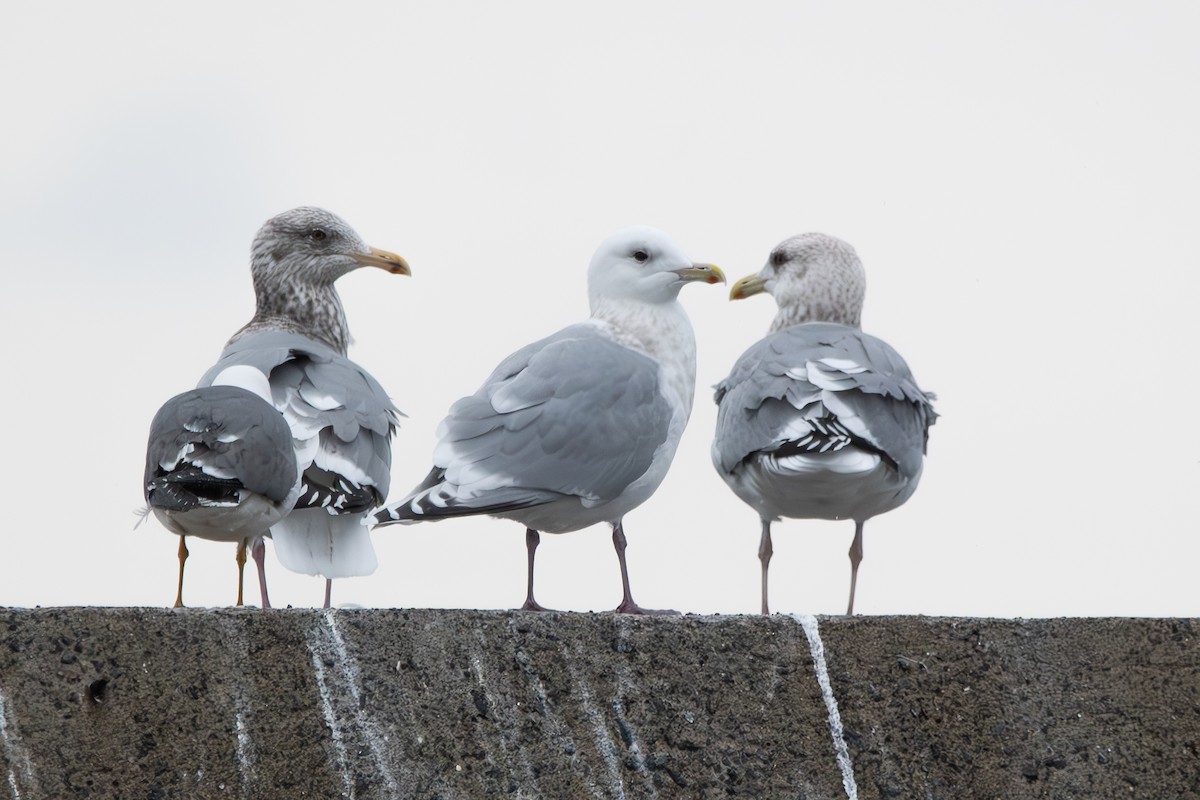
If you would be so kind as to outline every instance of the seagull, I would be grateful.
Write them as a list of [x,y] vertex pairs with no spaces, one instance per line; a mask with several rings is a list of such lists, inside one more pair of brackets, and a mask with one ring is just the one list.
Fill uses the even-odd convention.
[[[330,607],[332,579],[372,573],[378,562],[362,517],[385,501],[390,481],[391,442],[400,414],[377,380],[346,356],[351,337],[334,282],[346,273],[366,265],[399,275],[411,275],[409,266],[399,255],[367,246],[343,219],[321,208],[301,207],[283,213],[265,222],[253,240],[251,269],[257,304],[253,318],[231,338],[214,366],[200,379],[200,387],[210,386],[228,367],[249,366],[268,376],[273,404],[291,429],[295,456],[301,475],[298,497],[290,512],[270,527],[279,560],[290,571],[326,577],[325,607]],[[251,550],[262,577],[263,544],[260,538]],[[264,589],[264,607],[269,607]]]
[[247,366],[233,366],[219,372],[209,386],[185,392],[168,400],[153,418],[149,435],[143,490],[149,508],[167,529],[179,536],[179,576],[175,608],[182,607],[184,567],[188,554],[185,539],[189,535],[222,542],[237,542],[238,586],[237,606],[243,605],[243,574],[247,545],[261,536],[288,513],[297,499],[301,488],[290,428],[271,402],[271,391],[265,374]]
[[762,614],[768,614],[768,568],[772,553],[771,522],[784,518],[855,520],[855,536],[850,550],[851,578],[847,616],[853,613],[858,568],[862,558],[863,525],[868,519],[901,506],[914,492],[921,476],[929,428],[937,417],[932,406],[935,395],[920,390],[903,358],[888,343],[861,331],[860,319],[865,291],[865,271],[851,245],[825,234],[809,233],[787,239],[774,248],[760,272],[737,281],[730,289],[731,301],[766,292],[774,297],[779,308],[767,336],[750,347],[716,388],[718,419],[712,447],[713,466],[738,497],[758,512],[762,524],[760,545]]
[[691,412],[695,387],[696,349],[692,326],[677,297],[684,284],[725,282],[724,274],[712,264],[693,263],[664,232],[638,225],[618,231],[598,246],[587,272],[591,317],[524,347],[504,359],[474,394],[455,402],[439,426],[431,473],[402,500],[373,514],[375,523],[385,525],[484,514],[517,521],[526,527],[527,578],[525,610],[545,610],[534,598],[534,559],[541,532],[565,533],[603,522],[610,523],[621,575],[623,598],[617,613],[649,613],[632,599],[625,557],[624,515],[650,498],[665,476]]

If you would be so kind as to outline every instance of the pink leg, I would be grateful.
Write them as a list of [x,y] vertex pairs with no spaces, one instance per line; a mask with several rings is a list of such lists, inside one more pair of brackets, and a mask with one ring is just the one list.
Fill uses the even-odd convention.
[[265,542],[263,537],[257,537],[254,542],[251,549],[252,557],[256,565],[260,588],[261,604],[263,609],[270,609],[271,607],[269,600],[265,572]]
[[532,528],[526,528],[527,561],[527,596],[521,610],[534,611],[544,611],[548,610],[537,603],[534,597],[534,571],[535,553],[540,541],[540,533]]
[[637,605],[632,599],[625,556],[625,551],[627,543],[623,530],[622,522],[618,522],[613,525],[613,543],[619,560],[623,591],[623,599],[621,604],[615,609],[616,613],[666,615],[676,615],[680,612],[670,610],[660,610],[644,609]]
[[327,609],[331,608],[331,594],[332,580],[327,578],[325,585],[325,589],[324,604],[323,608]]
[[851,577],[850,594],[846,616],[852,616],[853,610],[857,579],[857,572],[863,556],[863,531],[864,521],[855,520],[855,535],[849,553],[851,565]]
[[758,555],[761,563],[761,613],[769,616],[768,599],[768,568],[773,552],[772,542],[770,530],[771,521],[767,519],[762,519],[762,531]]
[[238,546],[236,553],[235,559],[238,566],[238,589],[236,605],[240,607],[244,605],[243,600],[244,578],[244,568],[246,561],[247,540],[243,540]]

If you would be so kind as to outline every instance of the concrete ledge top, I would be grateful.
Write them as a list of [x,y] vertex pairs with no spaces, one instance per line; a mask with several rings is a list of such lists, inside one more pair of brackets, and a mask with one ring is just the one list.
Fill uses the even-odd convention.
[[0,610],[0,797],[226,798],[725,797],[848,798],[1200,798],[1200,651],[1196,619],[970,619],[907,617],[814,618],[731,616],[631,617],[622,615],[477,611],[46,608]]

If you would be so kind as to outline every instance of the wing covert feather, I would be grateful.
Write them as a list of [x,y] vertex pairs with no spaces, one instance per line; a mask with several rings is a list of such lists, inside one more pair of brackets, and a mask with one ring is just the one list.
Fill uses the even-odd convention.
[[667,439],[672,411],[659,389],[659,367],[651,358],[613,342],[589,325],[575,325],[519,350],[500,364],[476,393],[455,403],[440,427],[434,462],[467,495],[517,487],[565,495],[574,495],[596,503],[612,499],[649,469],[655,450]]
[[757,342],[738,359],[729,377],[717,385],[718,422],[712,457],[718,469],[727,473],[755,452],[774,450],[793,437],[806,419],[831,413],[847,430],[898,465],[906,475],[919,470],[928,430],[936,418],[928,395],[918,387],[904,359],[884,341],[850,327],[828,323],[805,323],[774,333]]

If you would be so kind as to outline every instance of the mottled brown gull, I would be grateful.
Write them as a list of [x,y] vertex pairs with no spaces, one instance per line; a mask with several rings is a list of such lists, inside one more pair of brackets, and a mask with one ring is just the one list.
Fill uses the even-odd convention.
[[[267,221],[257,233],[252,248],[251,271],[258,305],[252,320],[232,337],[215,365],[200,379],[199,388],[209,387],[232,367],[254,369],[269,382],[271,403],[289,428],[300,481],[296,499],[285,514],[253,538],[264,607],[269,606],[263,571],[262,533],[273,539],[278,560],[291,571],[326,577],[325,604],[329,605],[331,579],[372,573],[378,564],[367,530],[361,525],[364,514],[384,501],[389,487],[392,438],[399,413],[376,379],[345,356],[350,340],[345,314],[333,283],[344,274],[363,266],[377,267],[394,274],[410,275],[408,264],[397,255],[367,246],[348,224],[327,210],[297,207]],[[181,570],[186,551],[181,540]]]
[[695,386],[696,352],[693,329],[677,297],[684,284],[725,282],[722,272],[712,265],[693,263],[664,232],[641,226],[623,229],[602,242],[592,259],[587,276],[592,317],[521,349],[503,361],[475,393],[454,403],[439,428],[432,472],[408,496],[373,516],[380,525],[484,514],[515,520],[526,526],[528,568],[525,610],[542,610],[533,593],[534,557],[542,532],[573,532],[599,522],[610,523],[621,574],[623,597],[618,612],[643,613],[630,594],[622,517],[652,496],[666,474],[691,411]]
[[712,448],[712,461],[724,481],[760,515],[761,613],[769,613],[767,572],[772,553],[771,523],[781,518],[854,519],[856,532],[850,549],[851,579],[847,613],[852,615],[866,519],[899,507],[913,494],[921,476],[929,426],[934,423],[933,395],[920,390],[903,358],[887,343],[859,330],[866,277],[857,253],[846,243],[828,235],[812,233],[793,237],[777,245],[758,274],[741,279],[730,288],[733,301],[764,292],[773,296],[779,308],[768,335],[748,349],[716,389],[718,420]]

